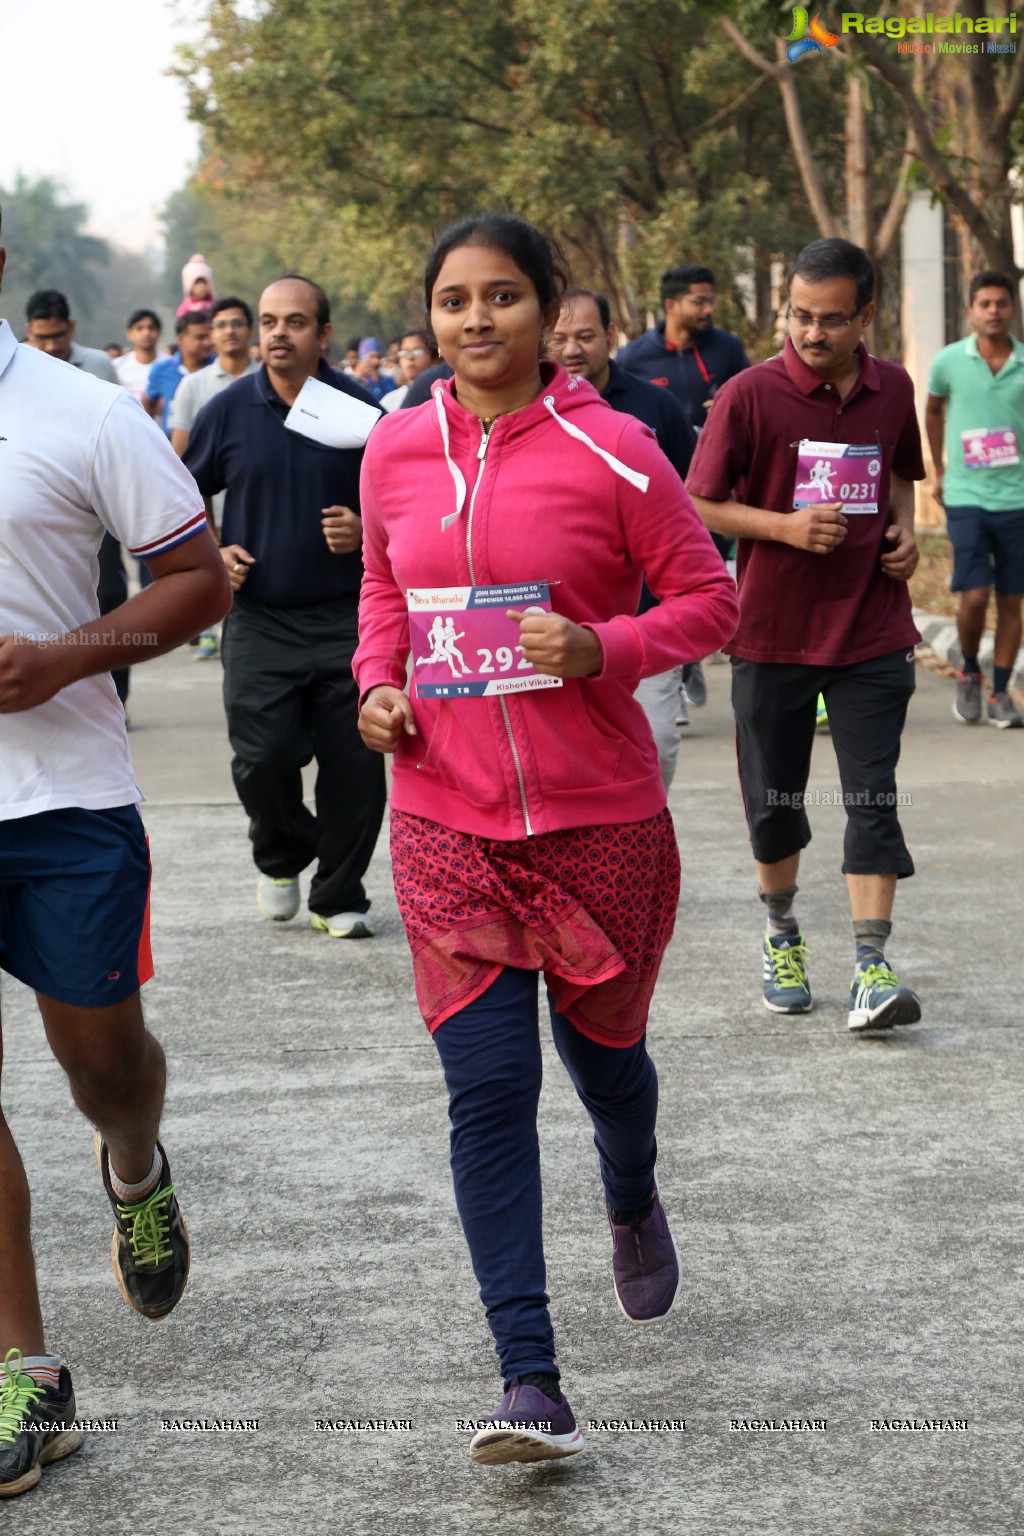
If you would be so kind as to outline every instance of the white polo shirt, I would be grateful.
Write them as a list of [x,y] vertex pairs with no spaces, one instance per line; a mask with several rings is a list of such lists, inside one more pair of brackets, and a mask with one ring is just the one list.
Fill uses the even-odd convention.
[[[205,527],[204,506],[193,479],[174,454],[160,429],[120,386],[102,382],[39,351],[19,345],[7,321],[0,321],[0,636],[61,638],[97,617],[98,548],[106,528],[137,558],[161,554]],[[139,802],[143,797],[134,780],[122,709],[109,673],[76,681],[37,709],[0,714],[0,821],[66,807],[104,809]]]

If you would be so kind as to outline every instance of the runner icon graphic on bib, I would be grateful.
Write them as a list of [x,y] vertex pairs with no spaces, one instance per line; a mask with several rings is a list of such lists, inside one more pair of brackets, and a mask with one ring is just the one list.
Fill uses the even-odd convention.
[[804,439],[798,443],[798,457],[793,502],[794,509],[838,502],[843,514],[877,514],[882,464],[880,444],[852,444],[823,442]]
[[552,612],[548,582],[526,582],[506,585],[408,590],[406,594],[417,697],[424,698],[460,698],[488,696],[562,686],[561,678],[538,673],[523,655],[517,622],[507,617],[507,608]]

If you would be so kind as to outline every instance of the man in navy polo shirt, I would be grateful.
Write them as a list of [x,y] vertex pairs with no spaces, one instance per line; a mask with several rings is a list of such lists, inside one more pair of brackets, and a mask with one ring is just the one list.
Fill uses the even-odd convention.
[[661,297],[665,320],[621,350],[616,361],[626,371],[669,390],[681,404],[697,433],[702,429],[716,392],[728,379],[750,366],[738,335],[712,326],[715,299],[714,276],[710,268],[688,263],[665,272],[661,280]]
[[[663,273],[661,281],[661,300],[666,319],[620,351],[616,360],[624,370],[670,391],[680,403],[698,435],[702,429],[716,393],[727,380],[751,365],[738,335],[713,326],[715,295],[714,274],[708,267],[686,263]],[[686,693],[691,703],[700,706],[707,698],[702,666],[698,660],[684,672]],[[724,561],[732,558],[733,540],[713,531],[711,535]],[[688,723],[685,705],[680,699],[679,724]]]
[[[581,287],[569,287],[564,294],[559,318],[547,341],[548,352],[571,375],[586,378],[613,409],[634,416],[653,429],[661,449],[684,481],[696,446],[696,436],[684,412],[670,393],[623,371],[610,356],[616,337],[606,296]],[[641,680],[634,694],[645,710],[657,746],[662,777],[667,791],[673,781],[679,749],[679,736],[676,721],[679,699],[678,668]],[[644,585],[639,611],[654,605],[657,601]]]
[[[313,928],[337,938],[370,938],[374,931],[362,882],[379,834],[385,803],[384,759],[364,746],[357,730],[358,692],[350,667],[357,640],[357,608],[362,571],[359,478],[362,450],[325,446],[285,426],[285,417],[310,376],[372,407],[375,403],[355,380],[333,371],[324,360],[331,333],[328,301],[320,286],[292,274],[268,286],[259,300],[258,320],[263,366],[211,399],[198,414],[183,457],[206,499],[225,490],[221,550],[236,597],[223,629],[224,695],[236,790],[250,820],[253,856],[260,873],[256,897],[264,918],[286,922],[300,910],[299,873],[317,859],[309,897]],[[316,815],[304,806],[301,771],[316,756]]]
[[800,855],[811,835],[804,807],[819,691],[825,695],[847,817],[844,860],[856,950],[848,1023],[855,1032],[917,1022],[921,1009],[915,993],[901,984],[884,959],[897,880],[914,872],[896,812],[895,768],[914,677],[915,628],[907,583],[916,566],[913,481],[925,478],[912,384],[904,368],[870,357],[862,340],[874,315],[872,264],[863,250],[843,239],[823,239],[803,249],[789,278],[789,336],[782,354],[734,378],[721,391],[700,440],[687,481],[691,496],[709,526],[738,538],[739,629],[730,644],[741,788],[768,921],[763,947],[763,1002],[774,1013],[804,1013],[812,1008],[804,945],[793,909]]

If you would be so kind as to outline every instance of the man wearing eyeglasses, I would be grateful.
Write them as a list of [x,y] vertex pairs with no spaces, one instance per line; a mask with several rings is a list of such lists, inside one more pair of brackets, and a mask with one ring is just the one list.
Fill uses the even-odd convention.
[[[168,420],[172,446],[179,457],[184,454],[193,425],[201,409],[208,401],[242,377],[259,371],[259,364],[251,359],[249,350],[253,334],[253,317],[249,306],[240,298],[229,296],[216,301],[210,310],[210,332],[214,350],[214,360],[210,365],[183,378],[173,397]],[[216,631],[208,630],[199,635],[195,642],[197,662],[212,659],[218,655],[219,644]],[[211,502],[215,534],[220,529],[225,493],[221,492]]]
[[183,378],[172,400],[168,422],[172,445],[179,457],[184,453],[192,427],[199,412],[207,402],[240,378],[258,371],[259,364],[251,359],[249,350],[253,335],[253,317],[249,306],[239,297],[222,297],[215,302],[210,313],[210,331],[215,357],[210,365]]
[[686,485],[709,528],[737,537],[741,624],[730,645],[741,789],[769,927],[763,942],[763,999],[770,1012],[804,1014],[812,1008],[804,942],[793,909],[800,855],[812,836],[804,808],[819,691],[824,694],[836,752],[847,819],[843,867],[851,906],[856,957],[847,1025],[859,1033],[918,1021],[920,1001],[884,960],[897,881],[914,873],[896,811],[895,771],[914,675],[915,629],[907,583],[916,566],[913,483],[925,475],[911,379],[903,368],[869,355],[864,339],[875,313],[872,265],[864,250],[842,239],[823,239],[802,250],[789,277],[788,338],[781,354],[731,380],[722,390],[699,441]]
[[76,339],[76,322],[71,318],[68,302],[65,295],[55,290],[45,290],[32,294],[26,306],[26,341],[30,346],[107,382],[120,382],[114,365],[104,350],[82,346]]
[[700,433],[718,389],[730,378],[750,366],[739,336],[714,326],[715,282],[711,268],[689,263],[668,270],[661,277],[660,294],[665,317],[658,325],[629,344],[617,354],[616,363],[626,371],[670,390],[684,408],[695,430]]
[[389,412],[401,407],[408,393],[410,386],[417,377],[436,362],[437,356],[423,331],[414,331],[402,336],[397,356],[400,378],[399,385],[384,395],[379,402],[383,410]]

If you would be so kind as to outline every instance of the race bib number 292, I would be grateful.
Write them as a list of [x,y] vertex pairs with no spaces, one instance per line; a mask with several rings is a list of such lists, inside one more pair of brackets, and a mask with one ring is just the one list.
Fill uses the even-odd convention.
[[562,679],[538,673],[523,655],[517,622],[506,615],[508,609],[551,612],[548,582],[526,582],[492,586],[410,589],[406,594],[416,690],[418,698],[461,698],[489,696],[562,686]]

